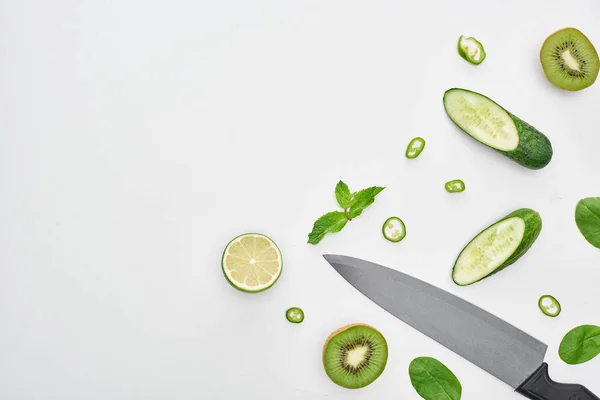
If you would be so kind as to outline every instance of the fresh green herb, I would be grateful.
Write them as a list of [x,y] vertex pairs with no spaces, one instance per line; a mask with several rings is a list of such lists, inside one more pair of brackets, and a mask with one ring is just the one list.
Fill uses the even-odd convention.
[[600,248],[600,197],[592,197],[588,198],[585,198],[579,201],[576,207],[575,215],[575,219],[577,226],[584,237],[589,243],[598,248]]
[[409,373],[412,385],[420,396],[424,399],[429,400],[460,400],[462,391],[462,387],[456,376],[443,364],[434,358],[428,357],[418,357],[411,362],[409,368]]
[[364,189],[354,194],[351,204],[347,212],[350,220],[362,214],[363,210],[365,209],[375,201],[375,196],[381,192],[385,188],[376,186]]
[[392,242],[400,242],[406,235],[406,228],[404,222],[400,218],[396,217],[389,217],[384,223],[382,227],[382,232],[384,237],[388,240]]
[[423,138],[419,137],[414,137],[409,143],[407,147],[406,152],[405,154],[407,158],[412,159],[416,158],[420,155],[424,148],[426,144],[426,142]]
[[352,194],[350,191],[348,186],[342,180],[336,185],[335,192],[336,198],[340,206],[345,209],[351,206],[352,202]]
[[452,193],[463,192],[465,189],[465,185],[463,181],[458,179],[454,180],[447,182],[446,181],[445,188],[447,192]]
[[386,188],[375,186],[352,193],[344,182],[340,181],[337,185],[335,191],[337,201],[344,210],[330,212],[322,216],[314,223],[312,231],[308,236],[308,243],[313,244],[319,243],[327,233],[333,233],[338,232],[345,226],[347,222],[360,215],[370,205],[375,201],[375,196]]
[[600,326],[590,325],[581,325],[568,332],[562,340],[559,349],[559,356],[566,363],[571,365],[585,363],[600,354]]
[[286,312],[286,318],[289,322],[299,324],[297,323],[301,323],[304,319],[304,314],[303,310],[297,307],[291,307],[293,308],[289,308]]
[[561,306],[559,302],[553,296],[549,295],[544,295],[539,298],[538,305],[541,311],[547,316],[554,317],[558,316],[561,312]]
[[327,233],[333,233],[338,232],[345,226],[348,221],[347,215],[343,212],[339,211],[333,211],[335,212],[330,212],[322,216],[314,223],[312,232],[309,234],[309,238],[308,243],[312,244],[316,244],[320,242]]
[[472,37],[467,38],[461,35],[458,41],[458,51],[461,57],[467,61],[472,64],[477,65],[481,64],[485,60],[486,54],[483,45],[476,39]]

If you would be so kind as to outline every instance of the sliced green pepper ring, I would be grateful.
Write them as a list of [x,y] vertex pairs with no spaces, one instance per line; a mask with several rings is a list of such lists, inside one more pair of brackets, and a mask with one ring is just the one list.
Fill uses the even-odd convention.
[[426,144],[426,142],[423,138],[419,137],[414,137],[410,142],[407,147],[406,152],[405,154],[407,158],[412,159],[417,158],[423,150]]
[[392,242],[400,242],[406,235],[406,229],[405,225],[401,219],[397,217],[389,217],[384,223],[382,227],[382,232],[384,237],[388,240]]
[[549,295],[544,295],[539,298],[538,305],[541,311],[547,316],[554,317],[558,316],[561,312],[561,306],[559,302],[553,296]]
[[483,45],[476,39],[472,37],[467,38],[461,35],[458,41],[458,51],[462,58],[472,64],[477,65],[481,64],[485,60],[486,54]]
[[457,180],[452,180],[445,183],[445,190],[451,193],[463,192],[465,189],[465,185],[463,181],[459,179],[455,179]]
[[289,322],[294,323],[301,323],[304,319],[304,314],[303,310],[297,307],[291,307],[293,308],[289,308],[286,312],[286,318]]

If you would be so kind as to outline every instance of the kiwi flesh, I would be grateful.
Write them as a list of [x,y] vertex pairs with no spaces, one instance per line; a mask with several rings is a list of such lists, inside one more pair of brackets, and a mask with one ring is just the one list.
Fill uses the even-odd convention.
[[600,68],[600,62],[598,54],[590,40],[581,32],[574,28],[565,28],[554,33],[547,38],[542,46],[540,53],[541,63],[545,74],[548,80],[556,86],[564,90],[575,91],[581,90],[590,86],[594,83],[598,75]]
[[356,389],[364,387],[375,381],[383,372],[387,363],[388,353],[387,343],[382,334],[372,327],[364,324],[353,324],[341,328],[330,334],[325,343],[323,351],[323,363],[327,374],[332,381],[338,385],[350,389]]

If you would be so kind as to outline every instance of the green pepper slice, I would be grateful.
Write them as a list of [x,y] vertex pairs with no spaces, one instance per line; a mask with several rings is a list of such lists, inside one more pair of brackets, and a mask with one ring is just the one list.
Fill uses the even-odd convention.
[[382,227],[382,232],[384,237],[388,240],[392,242],[400,242],[406,235],[406,228],[404,222],[400,218],[396,217],[389,217],[384,223]]
[[418,157],[423,150],[426,144],[426,142],[423,138],[419,137],[414,137],[410,142],[407,147],[406,152],[406,157],[410,159],[413,159]]
[[554,317],[558,316],[561,312],[561,307],[560,303],[556,299],[556,298],[550,295],[544,295],[539,298],[538,305],[541,311],[547,316]]
[[450,193],[454,193],[463,192],[465,189],[465,185],[463,181],[459,179],[455,179],[457,180],[452,180],[445,183],[445,189]]
[[486,54],[483,45],[479,41],[472,37],[467,38],[461,35],[458,41],[458,52],[460,56],[470,63],[476,65],[478,65],[482,63],[486,57]]
[[304,319],[304,314],[303,310],[297,307],[290,307],[286,312],[286,318],[289,322],[299,324],[297,323],[301,323]]

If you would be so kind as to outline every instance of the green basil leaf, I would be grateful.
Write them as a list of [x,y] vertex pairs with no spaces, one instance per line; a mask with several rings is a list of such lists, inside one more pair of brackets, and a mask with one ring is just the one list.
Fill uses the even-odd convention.
[[361,190],[356,193],[353,198],[353,203],[350,208],[349,213],[349,218],[352,219],[360,215],[363,211],[366,208],[370,205],[375,201],[375,196],[385,189],[384,187],[379,187],[376,186]]
[[559,356],[566,363],[571,365],[585,363],[600,354],[600,326],[590,325],[583,325],[573,329],[565,335],[559,347]]
[[316,244],[320,242],[327,233],[331,233],[338,232],[345,226],[348,221],[344,212],[338,211],[334,211],[323,215],[314,223],[312,232],[308,236],[308,243],[312,244]]
[[579,201],[576,207],[575,218],[577,226],[584,237],[589,243],[598,248],[600,248],[600,197],[591,197],[589,198],[585,198]]
[[336,186],[335,191],[336,198],[340,206],[344,209],[349,208],[352,204],[352,194],[347,186],[344,182],[340,180]]
[[429,400],[460,400],[462,392],[462,387],[456,376],[443,364],[434,358],[428,357],[418,357],[411,362],[409,368],[409,373],[412,385],[420,396],[424,399]]

